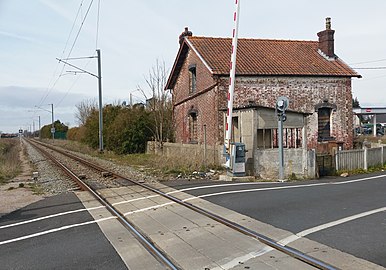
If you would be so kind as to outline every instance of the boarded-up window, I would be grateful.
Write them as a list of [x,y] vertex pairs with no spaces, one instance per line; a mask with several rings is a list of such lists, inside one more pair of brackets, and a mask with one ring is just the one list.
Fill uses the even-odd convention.
[[257,132],[257,148],[261,149],[272,148],[272,129],[258,129]]
[[333,139],[331,138],[330,129],[330,117],[331,109],[329,108],[322,108],[318,109],[318,141],[327,141]]
[[197,113],[195,112],[193,112],[189,114],[189,142],[192,143],[197,143],[198,141],[197,123]]
[[196,92],[196,66],[194,65],[190,65],[189,68],[189,92],[192,93]]
[[240,137],[240,133],[238,117],[232,117],[232,141],[235,142],[241,142]]
[[[257,129],[257,146],[259,149],[274,148],[278,148],[278,129]],[[302,148],[302,128],[283,128],[283,148]]]

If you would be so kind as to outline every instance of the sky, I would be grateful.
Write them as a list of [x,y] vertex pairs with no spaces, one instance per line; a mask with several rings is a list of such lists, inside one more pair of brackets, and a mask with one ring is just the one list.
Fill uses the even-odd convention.
[[[39,116],[42,126],[51,123],[51,104],[54,104],[54,118],[72,127],[79,125],[75,119],[76,105],[86,100],[98,100],[98,83],[96,77],[86,74],[69,72],[75,69],[58,62],[56,58],[72,58],[96,56],[96,49],[101,49],[102,73],[102,93],[103,104],[128,102],[131,93],[134,102],[142,102],[145,98],[138,88],[147,89],[145,79],[157,61],[164,62],[167,70],[171,69],[179,47],[178,37],[187,25],[195,36],[230,37],[233,27],[234,0],[143,0],[139,1],[129,0],[0,0],[0,132],[16,132],[20,129],[33,131],[37,129]],[[335,31],[335,53],[352,68],[386,67],[386,1],[382,0],[328,0],[320,1],[298,0],[274,0],[268,1],[240,0],[239,38],[252,38],[298,40],[317,40],[317,32],[325,29],[325,17],[332,17],[332,27]],[[357,97],[362,106],[386,107],[386,69],[356,69],[364,78],[352,78],[353,97]],[[97,62],[95,57],[68,61],[68,62],[97,75]]]

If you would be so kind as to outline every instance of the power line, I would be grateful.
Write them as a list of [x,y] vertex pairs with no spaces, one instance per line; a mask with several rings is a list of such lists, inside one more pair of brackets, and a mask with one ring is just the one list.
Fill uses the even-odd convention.
[[375,60],[363,62],[351,63],[348,65],[357,65],[370,63],[381,62],[386,61],[386,59],[378,59],[380,60]]
[[[44,97],[40,100],[39,105],[41,105],[46,99],[56,85],[63,72],[65,64],[63,66],[59,76],[57,77],[55,81],[51,87],[50,86],[53,81],[53,80],[57,73],[58,68],[60,64],[60,62],[58,62],[56,66],[55,70],[51,79],[48,85],[46,93]],[[61,57],[63,57],[72,33],[81,10],[84,0],[82,0],[82,1],[79,6],[77,13],[73,22],[72,26],[62,53]]]
[[85,15],[82,21],[79,29],[76,36],[69,53],[67,57],[68,58],[69,58],[76,43],[80,33],[83,27],[85,21],[89,13],[91,7],[94,1],[95,0],[92,0],[89,5]]
[[363,68],[359,67],[354,67],[353,69],[369,70],[381,70],[386,69],[386,65],[385,67],[361,67]]
[[[84,0],[80,3],[80,4],[70,32],[64,48],[62,54],[62,58],[65,52],[72,33],[77,20],[80,13],[83,18],[79,29],[73,42],[71,48],[68,53],[67,58],[62,60],[72,60],[90,58],[96,58],[94,57],[86,57],[70,58],[72,52],[74,48],[79,37],[81,31],[94,1],[95,0],[91,0],[88,6],[86,13],[83,17],[82,11],[83,4]],[[62,68],[60,73],[54,83],[50,88],[46,95],[45,96],[42,100],[41,103],[43,103],[48,96],[59,80],[63,75],[65,64],[64,64]],[[75,84],[78,81],[80,77],[78,77],[65,93],[63,97],[59,102],[58,104],[59,104],[63,101]],[[98,11],[98,26],[99,24],[99,12],[100,0],[99,0]],[[64,61],[59,61],[56,69],[57,70],[59,64]],[[85,68],[90,62],[89,60],[87,64],[86,62]],[[56,74],[56,70],[55,72],[54,74]]]

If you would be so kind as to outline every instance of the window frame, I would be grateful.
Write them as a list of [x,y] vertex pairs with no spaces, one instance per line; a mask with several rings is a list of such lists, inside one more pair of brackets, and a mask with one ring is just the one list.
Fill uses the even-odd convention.
[[189,76],[189,93],[191,94],[196,92],[197,90],[197,75],[196,64],[192,64],[188,66]]

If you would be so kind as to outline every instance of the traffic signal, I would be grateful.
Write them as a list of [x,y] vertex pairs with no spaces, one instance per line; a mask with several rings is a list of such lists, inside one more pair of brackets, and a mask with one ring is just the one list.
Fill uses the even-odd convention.
[[285,112],[288,107],[289,101],[287,97],[279,97],[276,103],[276,112],[279,118],[279,120],[286,121],[286,116]]

